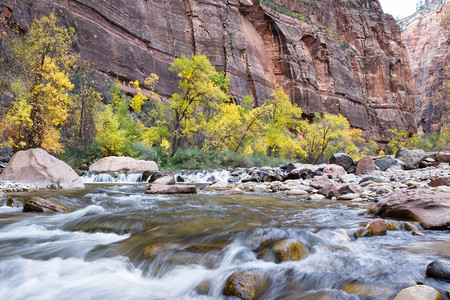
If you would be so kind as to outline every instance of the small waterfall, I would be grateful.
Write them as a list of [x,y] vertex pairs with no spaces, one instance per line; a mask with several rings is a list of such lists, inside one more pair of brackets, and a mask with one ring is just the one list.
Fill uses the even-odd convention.
[[200,171],[181,171],[174,174],[174,176],[177,182],[195,183],[202,184],[207,183],[211,183],[215,181],[223,182],[227,182],[230,177],[232,177],[230,172],[226,170],[214,170],[210,171],[206,170],[202,170]]
[[124,172],[113,174],[115,173],[98,173],[96,174],[94,173],[87,172],[81,176],[83,183],[143,183],[143,173],[132,173],[128,174]]

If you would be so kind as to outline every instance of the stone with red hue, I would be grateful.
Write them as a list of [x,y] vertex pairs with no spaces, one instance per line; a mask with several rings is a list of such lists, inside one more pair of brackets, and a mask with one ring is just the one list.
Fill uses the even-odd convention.
[[195,185],[169,185],[155,184],[151,184],[147,190],[146,191],[147,194],[194,194],[198,191]]
[[379,170],[379,169],[374,163],[372,158],[367,156],[362,158],[361,158],[358,163],[356,169],[356,174],[365,174],[370,173],[370,172]]
[[324,175],[328,175],[330,177],[339,177],[343,175],[347,174],[347,173],[343,167],[335,164],[331,164],[331,165],[326,166],[323,170]]
[[450,199],[449,194],[445,192],[422,189],[414,189],[416,190],[401,191],[391,194],[383,198],[375,205],[370,210],[371,213],[384,217],[390,217],[405,220],[409,220],[418,221],[424,229],[450,230]]

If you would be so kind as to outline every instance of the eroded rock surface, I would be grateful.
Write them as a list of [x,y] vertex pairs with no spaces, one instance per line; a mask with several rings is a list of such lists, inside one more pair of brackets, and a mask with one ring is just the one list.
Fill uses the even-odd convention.
[[281,85],[295,103],[301,106],[305,114],[312,116],[316,112],[340,113],[350,120],[352,126],[360,128],[378,140],[390,128],[414,132],[416,128],[414,117],[415,104],[408,58],[401,37],[400,29],[392,16],[383,14],[378,1],[355,0],[341,1],[318,0],[313,2],[304,0],[291,1],[277,0],[272,1],[273,6],[303,15],[304,20],[281,13],[255,1],[221,0],[196,1],[192,0],[143,1],[121,0],[112,1],[98,0],[79,0],[61,1],[41,0],[3,1],[8,23],[20,23],[26,30],[32,18],[50,14],[54,9],[65,25],[74,27],[79,38],[75,46],[81,57],[91,62],[103,77],[116,77],[122,79],[124,91],[133,92],[128,82],[132,80],[142,81],[152,72],[160,76],[157,92],[166,99],[176,91],[178,77],[167,69],[175,57],[205,54],[216,68],[230,75],[231,93],[239,99],[246,95],[251,95],[256,106],[260,105],[269,97],[276,84]]

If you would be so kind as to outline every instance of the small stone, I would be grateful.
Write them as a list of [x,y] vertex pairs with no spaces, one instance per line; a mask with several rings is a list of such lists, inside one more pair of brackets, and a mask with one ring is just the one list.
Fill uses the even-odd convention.
[[320,201],[324,199],[326,197],[323,195],[317,194],[313,194],[309,196],[308,199],[311,200],[316,201]]
[[353,174],[345,174],[347,175],[342,175],[339,180],[340,182],[345,183],[356,182],[357,179],[355,175]]
[[353,200],[360,197],[360,195],[359,194],[351,193],[347,193],[349,194],[345,194],[337,197],[338,200]]
[[418,227],[416,225],[409,222],[405,222],[404,225],[404,229],[407,231],[420,231]]
[[387,225],[387,230],[391,231],[395,231],[397,230],[396,226],[392,223],[388,221],[385,221]]
[[292,239],[287,239],[276,242],[273,246],[273,250],[275,254],[276,258],[276,262],[293,261],[298,261],[308,253],[305,247],[300,241]]
[[286,192],[287,195],[306,195],[309,193],[301,189],[291,189]]
[[68,208],[64,205],[60,203],[55,202],[41,198],[37,197],[32,197],[34,198],[29,199],[24,202],[23,208],[23,212],[55,212],[68,213],[70,212]]
[[370,232],[370,236],[377,236],[386,235],[386,232],[388,228],[387,222],[385,220],[378,218],[370,221],[369,222],[366,227],[369,231]]
[[176,184],[173,176],[164,176],[157,179],[153,182],[153,184],[170,185]]
[[432,262],[427,266],[426,275],[427,277],[436,278],[436,279],[450,281],[450,261],[438,260],[436,260]]
[[410,300],[414,299],[429,300],[442,300],[442,295],[435,289],[429,286],[423,285],[416,285],[404,289],[399,292],[394,298],[393,300]]
[[234,273],[227,278],[225,285],[223,289],[223,295],[228,296],[232,296],[237,297],[244,300],[252,300],[256,298],[258,294],[262,293],[265,287],[264,280],[262,275],[252,271],[244,271],[242,272]]
[[412,235],[419,236],[426,236],[426,234],[422,232],[414,230],[413,232],[412,230]]
[[197,193],[197,189],[195,185],[169,185],[155,184],[151,184],[149,188],[147,189],[145,193],[150,194],[193,194]]

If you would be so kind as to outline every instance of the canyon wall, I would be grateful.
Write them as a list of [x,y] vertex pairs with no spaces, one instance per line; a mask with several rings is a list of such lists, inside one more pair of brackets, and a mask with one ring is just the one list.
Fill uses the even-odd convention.
[[123,81],[125,89],[128,81],[137,79],[141,81],[151,72],[160,75],[157,92],[167,98],[177,90],[177,77],[167,69],[174,58],[182,55],[205,54],[218,70],[223,70],[231,76],[231,90],[237,101],[246,95],[251,95],[256,106],[262,104],[270,95],[276,84],[281,85],[295,103],[299,104],[307,116],[312,116],[316,112],[342,113],[352,124],[379,141],[390,127],[416,133],[414,96],[408,58],[405,47],[402,43],[400,29],[391,16],[383,14],[378,0],[334,0],[298,1],[278,0],[273,1],[229,0],[38,0],[30,1],[0,0],[4,17],[10,22],[20,23],[25,29],[31,18],[47,14],[54,10],[64,25],[75,27],[79,40],[73,47],[100,72],[106,76],[116,77]]
[[427,134],[439,131],[441,127],[443,114],[442,99],[437,95],[442,85],[445,75],[445,68],[450,60],[450,31],[441,25],[441,21],[446,12],[450,11],[450,0],[429,0],[424,6],[411,16],[402,20],[400,24],[403,30],[402,35],[405,44],[408,49],[416,94],[416,111],[417,123],[420,131]]

